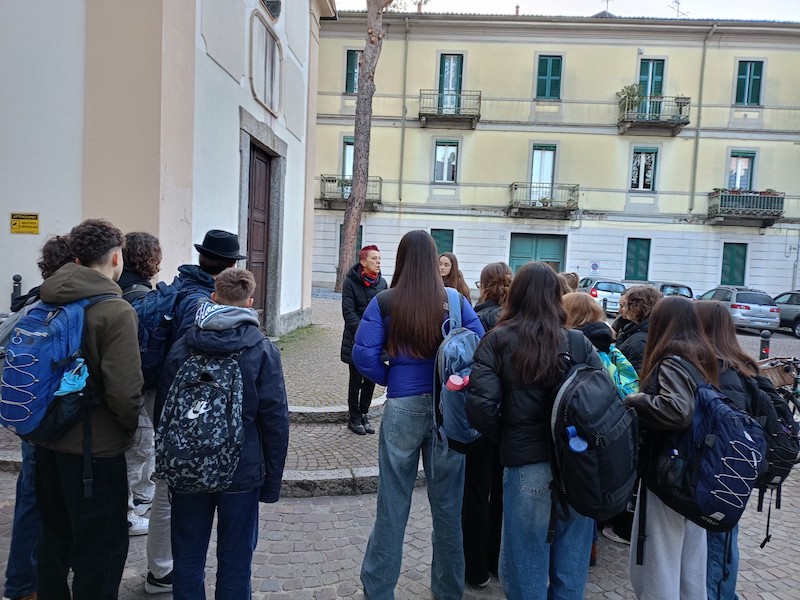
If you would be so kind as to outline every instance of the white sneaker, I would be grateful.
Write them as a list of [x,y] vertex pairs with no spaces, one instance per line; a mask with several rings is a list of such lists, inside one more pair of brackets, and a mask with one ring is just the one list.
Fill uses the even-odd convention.
[[134,498],[134,503],[133,512],[137,515],[143,517],[150,510],[151,506],[151,501],[142,501]]
[[128,511],[128,516],[127,516],[129,531],[129,535],[132,536],[144,535],[148,533],[149,525],[149,519],[138,515],[133,511]]

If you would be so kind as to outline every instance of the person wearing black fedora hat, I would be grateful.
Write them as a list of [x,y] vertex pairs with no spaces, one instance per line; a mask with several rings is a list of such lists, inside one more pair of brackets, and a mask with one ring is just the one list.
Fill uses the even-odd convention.
[[210,230],[206,233],[202,244],[193,244],[201,256],[226,259],[242,260],[247,257],[239,254],[240,249],[238,235],[222,230],[215,230]]
[[[193,244],[199,254],[198,265],[181,265],[176,280],[180,288],[175,302],[173,323],[167,350],[193,326],[198,306],[210,299],[215,287],[215,278],[225,269],[236,265],[236,261],[246,259],[240,252],[239,238],[236,234],[222,230],[212,229],[205,234],[202,244]],[[148,572],[145,584],[145,591],[152,594],[172,591],[172,572],[173,564],[170,529],[171,517],[167,483],[158,479],[152,504],[147,548]]]

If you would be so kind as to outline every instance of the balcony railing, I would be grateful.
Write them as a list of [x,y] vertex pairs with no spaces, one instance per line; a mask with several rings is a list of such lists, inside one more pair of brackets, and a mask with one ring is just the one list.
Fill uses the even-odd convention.
[[481,91],[466,91],[456,92],[422,89],[420,93],[420,101],[419,116],[425,126],[426,119],[432,118],[450,120],[466,120],[471,121],[473,128],[480,119],[481,111]]
[[[347,200],[350,195],[352,187],[352,178],[338,175],[321,175],[320,192],[320,200]],[[370,202],[380,202],[382,198],[382,178],[377,176],[369,176],[367,184],[366,200]]]
[[515,182],[510,185],[511,195],[510,212],[515,213],[521,212],[526,213],[533,212],[542,213],[551,212],[567,214],[578,209],[580,186],[575,184]]
[[720,190],[709,193],[709,204],[708,211],[709,217],[732,217],[774,220],[783,217],[785,194],[781,192],[765,192],[742,190]]
[[690,122],[689,116],[691,98],[684,96],[645,96],[634,101],[629,98],[621,98],[619,102],[619,111],[618,124],[621,134],[631,128],[671,128],[674,135]]

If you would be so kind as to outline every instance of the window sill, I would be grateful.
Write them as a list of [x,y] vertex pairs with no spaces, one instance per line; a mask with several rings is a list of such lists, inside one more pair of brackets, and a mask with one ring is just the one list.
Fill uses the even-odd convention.
[[559,104],[563,101],[562,100],[561,98],[541,98],[537,97],[533,100],[537,102],[548,103]]

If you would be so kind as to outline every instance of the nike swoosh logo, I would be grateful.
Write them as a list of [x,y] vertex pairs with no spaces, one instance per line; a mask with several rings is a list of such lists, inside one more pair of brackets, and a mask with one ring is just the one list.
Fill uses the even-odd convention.
[[211,407],[206,402],[202,402],[199,406],[195,405],[187,412],[187,417],[190,419],[197,419],[200,415],[210,411]]

